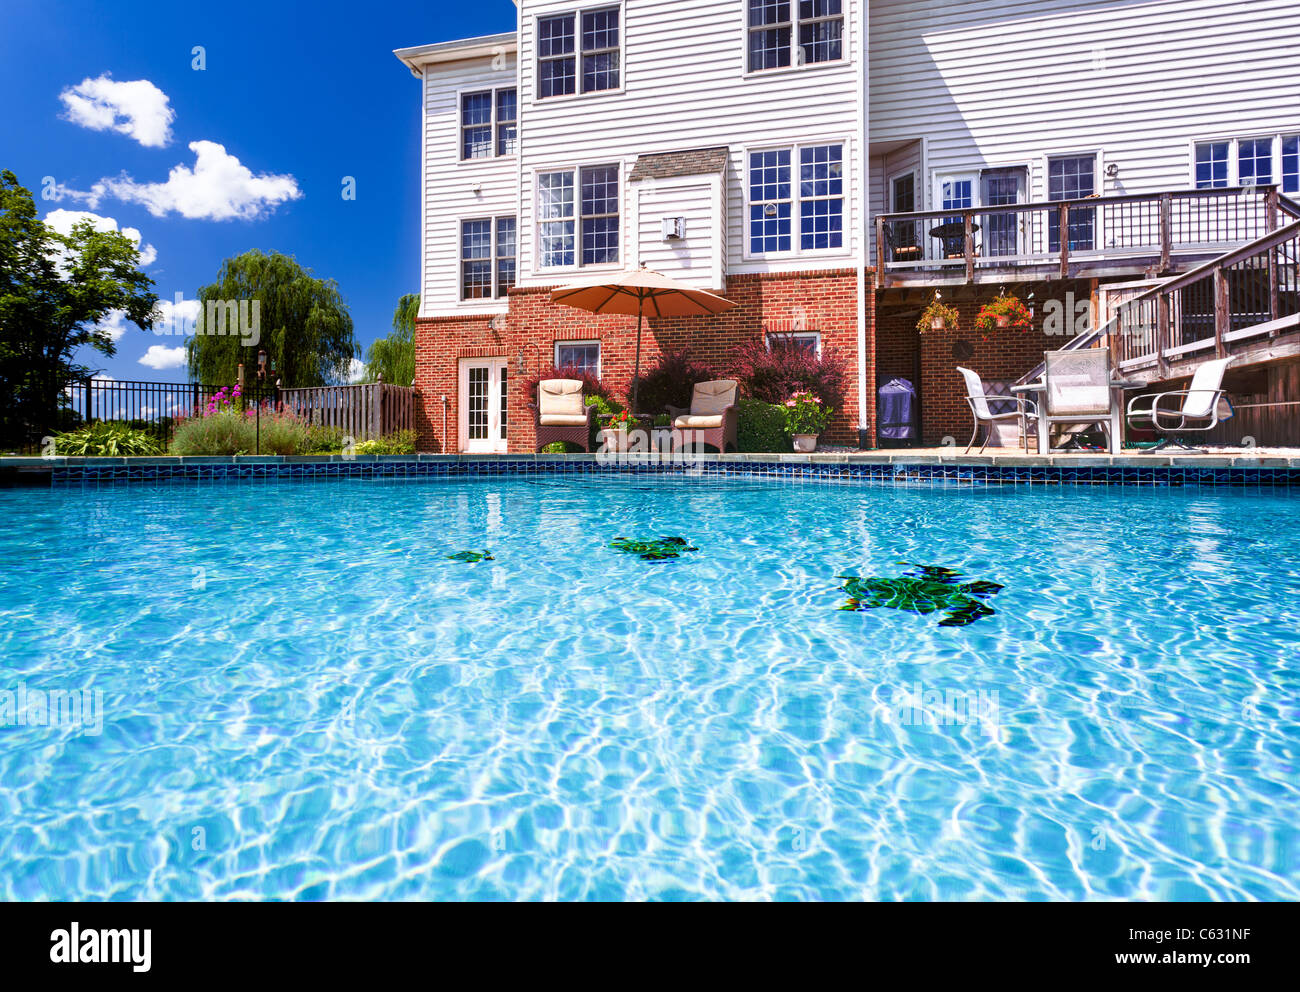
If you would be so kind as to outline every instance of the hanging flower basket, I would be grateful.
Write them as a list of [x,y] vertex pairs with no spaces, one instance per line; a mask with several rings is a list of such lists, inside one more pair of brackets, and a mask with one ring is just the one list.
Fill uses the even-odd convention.
[[1028,332],[1032,327],[1032,313],[1026,305],[1015,296],[1001,295],[982,307],[975,320],[976,327],[984,336],[996,329],[1011,329],[1022,332]]
[[935,331],[954,330],[958,327],[959,314],[956,308],[944,304],[936,298],[929,303],[922,312],[917,324],[918,333],[924,334],[928,331]]

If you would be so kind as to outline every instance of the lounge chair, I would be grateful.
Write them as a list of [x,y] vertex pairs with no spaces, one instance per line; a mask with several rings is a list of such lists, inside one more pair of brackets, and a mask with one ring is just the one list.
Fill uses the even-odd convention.
[[[1134,397],[1128,405],[1127,417],[1130,428],[1153,429],[1162,436],[1158,444],[1150,450],[1159,450],[1171,444],[1191,450],[1200,450],[1187,443],[1181,436],[1187,432],[1202,432],[1211,430],[1224,420],[1233,416],[1231,404],[1221,386],[1225,369],[1234,359],[1226,358],[1208,361],[1197,367],[1188,389],[1167,391]],[[1182,397],[1181,404],[1166,404],[1163,409],[1160,402],[1168,397]],[[1226,405],[1227,416],[1220,417],[1221,405]]]
[[583,380],[569,379],[548,379],[539,381],[537,388],[537,403],[532,404],[535,412],[536,450],[558,441],[570,442],[581,447],[583,451],[590,451],[590,438],[595,425],[595,405],[583,405]]
[[673,420],[673,450],[688,446],[709,445],[724,453],[729,445],[732,451],[737,451],[738,397],[738,384],[736,380],[723,379],[694,384],[690,409],[669,406],[665,409]]
[[1079,434],[1094,425],[1101,425],[1107,436],[1111,453],[1118,452],[1121,437],[1120,403],[1113,395],[1110,351],[1103,348],[1074,349],[1044,352],[1043,408],[1040,412],[1039,433],[1048,439],[1046,449],[1051,449],[1051,432],[1053,425],[1066,425],[1065,434]]
[[[985,437],[979,451],[983,452],[997,424],[1015,421],[1020,429],[1020,445],[1028,452],[1028,421],[1037,418],[1037,408],[1033,401],[1019,396],[998,394],[987,391],[979,374],[967,368],[958,366],[957,370],[963,377],[967,390],[966,399],[974,417],[974,427],[971,439],[964,453],[969,452],[979,434],[982,425],[985,429]],[[1012,404],[1015,409],[1005,410],[1000,407],[999,412],[993,412],[990,402],[1003,405]]]

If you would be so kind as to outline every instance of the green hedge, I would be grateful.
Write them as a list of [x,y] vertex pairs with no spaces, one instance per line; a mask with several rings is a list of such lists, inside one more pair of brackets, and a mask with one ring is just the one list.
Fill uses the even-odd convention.
[[792,440],[786,429],[785,407],[751,399],[741,399],[738,404],[737,438],[739,451],[760,453],[773,452],[789,452],[792,447]]

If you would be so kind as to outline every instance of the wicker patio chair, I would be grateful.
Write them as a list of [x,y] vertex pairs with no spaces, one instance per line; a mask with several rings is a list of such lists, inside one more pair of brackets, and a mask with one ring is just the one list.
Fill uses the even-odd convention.
[[721,452],[737,450],[738,399],[738,384],[736,380],[725,379],[703,382],[695,384],[689,409],[670,406],[666,408],[673,421],[673,449],[709,445]]
[[571,442],[589,453],[591,435],[595,425],[595,405],[583,405],[582,380],[568,379],[549,379],[539,381],[537,388],[537,403],[531,404],[534,410],[536,443],[535,450],[540,451],[544,446],[558,441]]
[[[1153,429],[1162,436],[1160,441],[1152,450],[1159,450],[1171,444],[1198,451],[1184,440],[1183,435],[1188,432],[1213,430],[1221,421],[1234,416],[1230,401],[1221,387],[1225,368],[1234,359],[1226,358],[1208,361],[1197,367],[1188,389],[1169,391],[1135,397],[1128,405],[1127,417],[1130,428]],[[1167,404],[1162,410],[1161,401],[1167,397],[1181,397],[1181,404]]]
[[[1024,397],[991,392],[987,390],[979,374],[967,368],[957,367],[965,382],[967,390],[966,399],[974,418],[974,427],[971,438],[964,453],[969,453],[982,427],[986,430],[980,453],[984,451],[997,423],[1015,421],[1019,428],[1021,446],[1028,452],[1028,422],[1037,417],[1037,409],[1034,402]],[[992,406],[998,406],[998,412],[994,412]]]

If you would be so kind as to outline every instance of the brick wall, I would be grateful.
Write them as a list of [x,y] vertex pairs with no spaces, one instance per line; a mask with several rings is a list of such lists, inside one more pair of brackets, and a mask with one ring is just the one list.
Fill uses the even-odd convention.
[[[532,396],[525,396],[520,385],[553,362],[555,341],[593,339],[601,341],[603,383],[624,398],[632,374],[636,339],[636,317],[600,316],[549,302],[549,288],[527,287],[510,291],[508,313],[495,330],[487,318],[437,318],[417,321],[416,346],[417,425],[420,451],[458,451],[458,418],[459,359],[467,357],[499,357],[509,361],[509,451],[534,451]],[[745,339],[789,330],[797,311],[802,310],[805,330],[821,332],[823,348],[835,347],[846,360],[845,409],[837,413],[824,439],[830,443],[857,444],[857,360],[856,277],[852,268],[787,274],[746,274],[731,277],[725,295],[738,305],[725,314],[709,317],[646,319],[641,340],[641,366],[648,369],[662,352],[688,346],[694,357],[727,375],[734,346]],[[868,298],[868,382],[874,382],[872,305],[873,297]],[[443,429],[443,394],[447,397],[445,439]],[[874,418],[874,393],[868,413]]]
[[[996,296],[996,289],[982,290],[976,298],[954,299],[955,293],[945,290],[943,301],[958,308],[960,316],[956,330],[917,332],[915,326],[922,303],[913,311],[880,316],[876,336],[880,372],[898,375],[913,380],[919,391],[923,444],[936,447],[948,435],[965,445],[973,425],[963,380],[956,370],[958,365],[977,371],[984,380],[1016,380],[1042,361],[1044,350],[1060,349],[1070,337],[1043,333],[1046,300],[1063,299],[1071,291],[1079,301],[1088,299],[1092,287],[1089,282],[1053,283],[1019,286],[1015,292],[1023,299],[1033,290],[1034,322],[1030,331],[997,330],[983,337],[975,326],[975,318],[983,304]],[[968,357],[957,357],[963,344],[974,350]],[[920,382],[916,383],[914,372],[919,352]],[[886,291],[876,303],[881,307]]]

